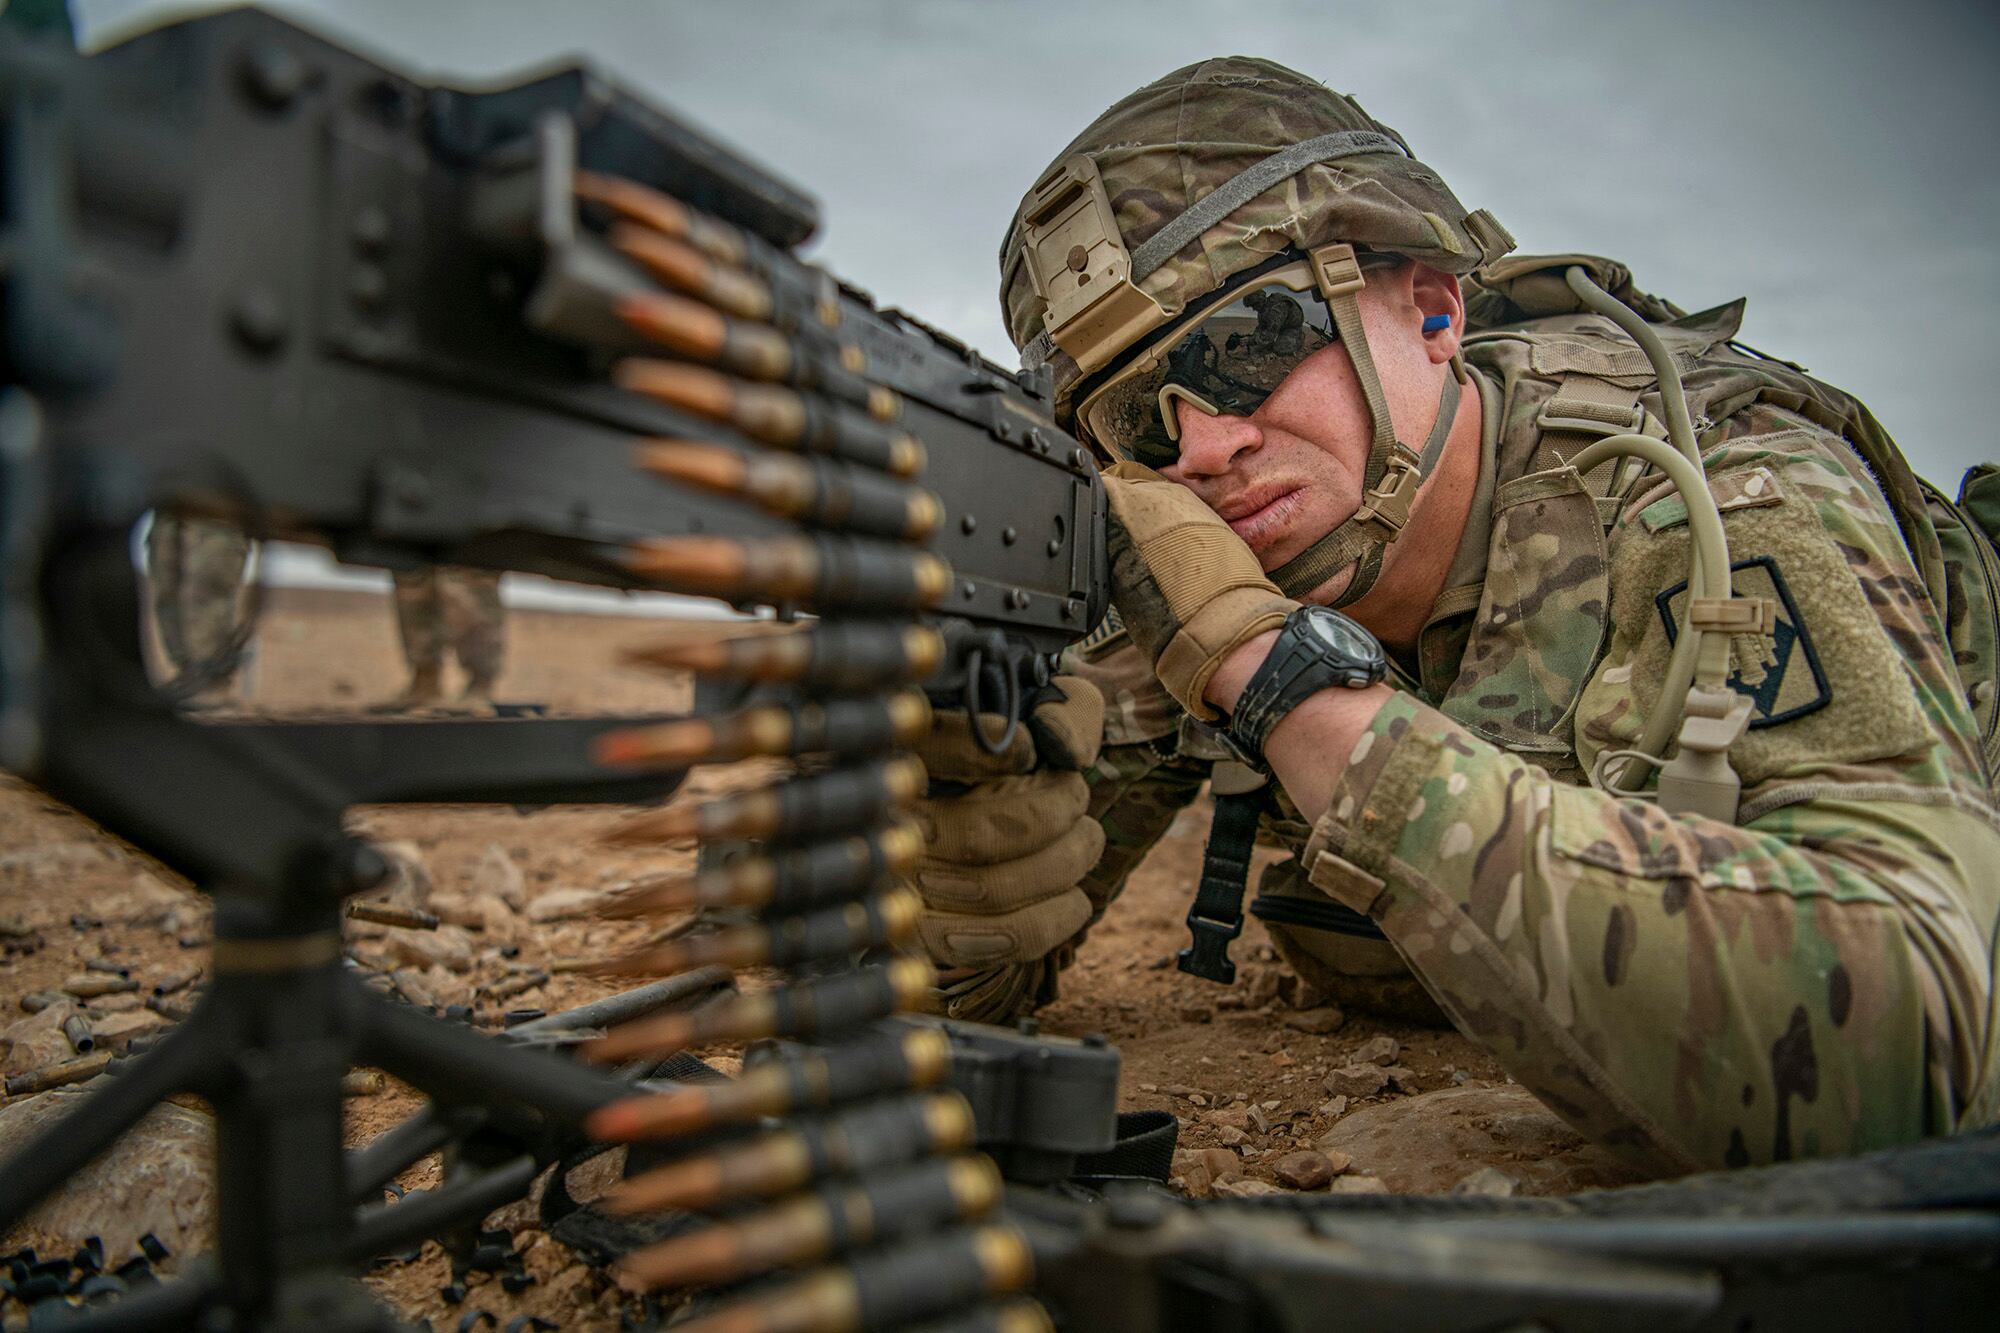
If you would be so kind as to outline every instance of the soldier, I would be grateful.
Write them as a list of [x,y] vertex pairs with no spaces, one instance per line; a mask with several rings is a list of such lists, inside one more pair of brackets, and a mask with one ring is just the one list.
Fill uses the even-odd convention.
[[210,519],[155,513],[146,535],[146,566],[149,601],[164,658],[173,675],[170,687],[189,707],[215,707],[228,701],[234,677],[247,651],[250,627],[243,603],[243,588],[253,545],[240,528]]
[[399,639],[411,674],[404,691],[384,706],[385,710],[434,706],[444,701],[443,670],[447,650],[455,655],[466,677],[459,701],[475,706],[489,704],[502,666],[505,642],[504,612],[500,597],[499,572],[456,567],[436,566],[421,570],[394,573],[394,598]]
[[[1690,315],[1637,291],[1620,265],[1585,256],[1504,259],[1513,241],[1485,212],[1468,212],[1398,136],[1344,97],[1273,63],[1232,57],[1189,66],[1123,99],[1081,134],[1029,194],[1002,249],[1002,303],[1026,361],[1052,369],[1058,414],[1109,460],[1113,580],[1121,621],[1088,641],[1003,767],[981,767],[961,736],[933,736],[924,940],[945,971],[946,1008],[996,1019],[1045,1000],[1087,927],[1213,769],[1218,811],[1210,862],[1246,862],[1249,824],[1289,849],[1253,905],[1296,968],[1347,1004],[1404,1013],[1435,1006],[1579,1130],[1657,1174],[1855,1151],[1990,1123],[2000,1102],[1992,973],[2000,831],[1994,805],[1993,627],[1975,526],[1915,480],[1873,419],[1848,396],[1732,344],[1742,303]],[[1192,962],[1216,973],[1232,907],[1215,872],[1196,911],[1218,922]]]

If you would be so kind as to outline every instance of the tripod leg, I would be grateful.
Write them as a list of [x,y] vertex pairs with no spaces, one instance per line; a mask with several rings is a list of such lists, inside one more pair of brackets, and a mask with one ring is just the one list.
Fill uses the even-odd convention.
[[203,1088],[212,1077],[217,1065],[201,1015],[197,1014],[155,1047],[106,1080],[86,1101],[36,1138],[0,1168],[0,1231],[12,1225],[70,1176],[83,1169],[170,1092]]
[[360,1059],[382,1067],[436,1097],[449,1102],[492,1101],[532,1107],[572,1127],[597,1108],[634,1093],[631,1086],[609,1073],[541,1051],[500,1042],[375,996],[356,985]]

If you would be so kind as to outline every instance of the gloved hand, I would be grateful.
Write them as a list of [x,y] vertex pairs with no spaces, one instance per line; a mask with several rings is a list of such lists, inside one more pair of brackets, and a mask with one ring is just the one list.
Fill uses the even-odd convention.
[[1204,722],[1220,716],[1202,697],[1211,675],[1232,651],[1265,630],[1278,629],[1296,606],[1264,574],[1249,547],[1193,492],[1141,465],[1123,461],[1102,473],[1109,503],[1108,539],[1114,600],[1132,640],[1147,654],[1162,685],[1186,710]]
[[[949,1017],[1003,1022],[1055,997],[1055,974],[1068,960],[1070,943],[1091,917],[1091,904],[1077,884],[1096,863],[1105,845],[1101,826],[1087,814],[1088,790],[1081,771],[1095,761],[1103,734],[1103,697],[1079,677],[1061,676],[1037,694],[1028,717],[1002,755],[989,755],[974,741],[964,712],[940,713],[928,738],[916,748],[931,774],[931,794],[914,810],[927,840],[916,883],[926,907],[919,929],[922,941],[941,972],[939,1007]],[[985,715],[986,734],[997,735],[1003,719]]]

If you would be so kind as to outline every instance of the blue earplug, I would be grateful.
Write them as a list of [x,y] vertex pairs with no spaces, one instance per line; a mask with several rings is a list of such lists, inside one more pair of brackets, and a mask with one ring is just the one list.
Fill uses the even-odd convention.
[[1450,326],[1452,318],[1446,314],[1434,314],[1425,316],[1422,325],[1421,331],[1426,334],[1442,330]]

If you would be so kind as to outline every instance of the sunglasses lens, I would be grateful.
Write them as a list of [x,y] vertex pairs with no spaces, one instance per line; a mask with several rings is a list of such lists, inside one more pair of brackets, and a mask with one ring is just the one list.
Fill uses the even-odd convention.
[[[1169,436],[1159,392],[1170,385],[1178,385],[1224,414],[1250,415],[1304,359],[1338,339],[1329,312],[1317,296],[1274,286],[1254,290],[1209,312],[1191,328],[1178,329],[1157,366],[1124,378],[1093,397],[1082,414],[1094,436],[1115,452],[1154,468],[1170,466],[1179,456],[1179,443]],[[1170,400],[1164,409],[1179,410]]]

